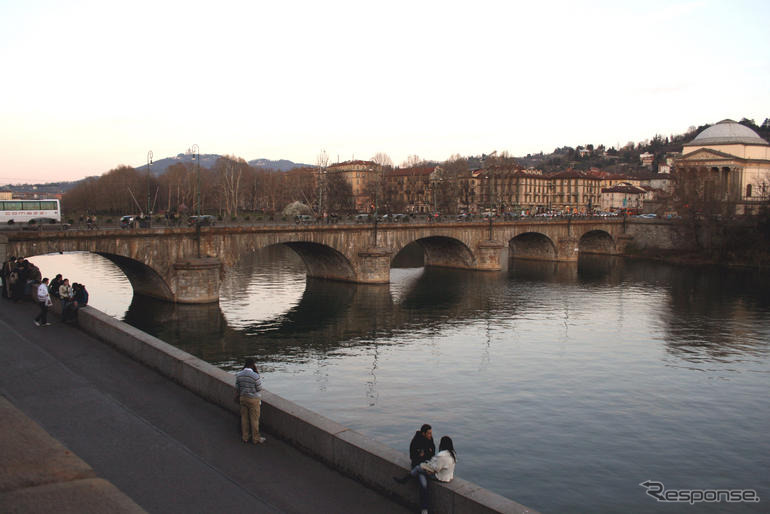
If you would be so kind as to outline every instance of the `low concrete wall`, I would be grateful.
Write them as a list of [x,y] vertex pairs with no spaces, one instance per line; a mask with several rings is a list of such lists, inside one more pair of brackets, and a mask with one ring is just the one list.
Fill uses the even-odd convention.
[[[407,456],[268,391],[263,391],[261,423],[268,432],[310,454],[343,473],[407,505],[415,506],[419,505],[418,488],[414,481],[402,486],[394,482],[391,477],[405,474],[410,467]],[[239,413],[239,406],[235,402],[234,376],[131,326],[90,307],[86,307],[79,310],[78,322],[81,329],[154,369],[211,402],[235,413]],[[450,483],[430,482],[431,512],[451,513],[530,513],[535,511],[465,480],[456,478]]]

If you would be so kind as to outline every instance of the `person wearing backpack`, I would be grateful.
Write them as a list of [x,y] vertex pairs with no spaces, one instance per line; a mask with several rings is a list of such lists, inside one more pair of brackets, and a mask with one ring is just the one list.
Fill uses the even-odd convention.
[[44,277],[37,287],[36,291],[35,298],[40,308],[40,312],[34,320],[35,325],[40,326],[48,326],[52,325],[47,321],[47,315],[48,309],[52,304],[52,302],[48,290],[48,285],[49,279]]

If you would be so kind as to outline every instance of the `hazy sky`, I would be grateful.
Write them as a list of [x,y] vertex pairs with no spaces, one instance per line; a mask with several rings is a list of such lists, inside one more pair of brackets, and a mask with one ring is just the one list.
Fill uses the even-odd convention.
[[770,113],[770,1],[523,2],[504,1],[291,1],[72,1],[0,0],[0,184],[77,179],[102,173],[121,164],[142,165],[151,149],[156,159],[176,155],[197,142],[201,152],[312,163],[323,148],[333,160],[366,159],[385,151],[397,165],[411,154],[442,161],[455,153],[470,155],[496,150],[518,155],[589,143],[610,145],[687,131],[688,126],[747,116],[761,123]]

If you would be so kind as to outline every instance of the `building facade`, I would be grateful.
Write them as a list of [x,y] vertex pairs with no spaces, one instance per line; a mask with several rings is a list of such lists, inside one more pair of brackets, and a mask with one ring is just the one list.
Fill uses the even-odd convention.
[[676,180],[676,199],[685,208],[739,215],[755,213],[770,196],[770,144],[751,129],[732,120],[724,120],[702,131],[690,142],[684,145],[681,157],[675,160],[673,169]]
[[342,176],[347,183],[351,186],[353,198],[353,204],[356,212],[369,212],[374,210],[374,203],[378,201],[377,195],[381,193],[381,187],[383,168],[373,161],[354,160],[330,165],[325,170],[326,175],[337,174]]

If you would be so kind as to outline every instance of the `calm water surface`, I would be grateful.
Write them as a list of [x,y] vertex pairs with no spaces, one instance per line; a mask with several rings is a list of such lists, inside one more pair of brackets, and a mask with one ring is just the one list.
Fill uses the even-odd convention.
[[762,501],[758,504],[700,504],[689,510],[713,512],[761,512],[770,500],[770,395],[770,284],[765,276],[749,272],[686,268],[608,258],[582,259],[579,265],[513,261],[510,272],[488,273],[416,268],[393,268],[391,286],[363,286],[305,279],[304,265],[289,249],[271,248],[254,255],[227,273],[219,305],[184,307],[132,296],[130,284],[112,263],[92,254],[72,254],[32,257],[48,277],[58,272],[89,287],[92,305],[227,370],[237,369],[245,355],[257,357],[268,389],[406,453],[413,432],[424,422],[432,423],[435,435],[451,434],[458,452],[458,475],[544,512],[681,511],[689,505],[656,503],[639,484],[647,480],[660,481],[669,489],[722,488],[756,489]]

